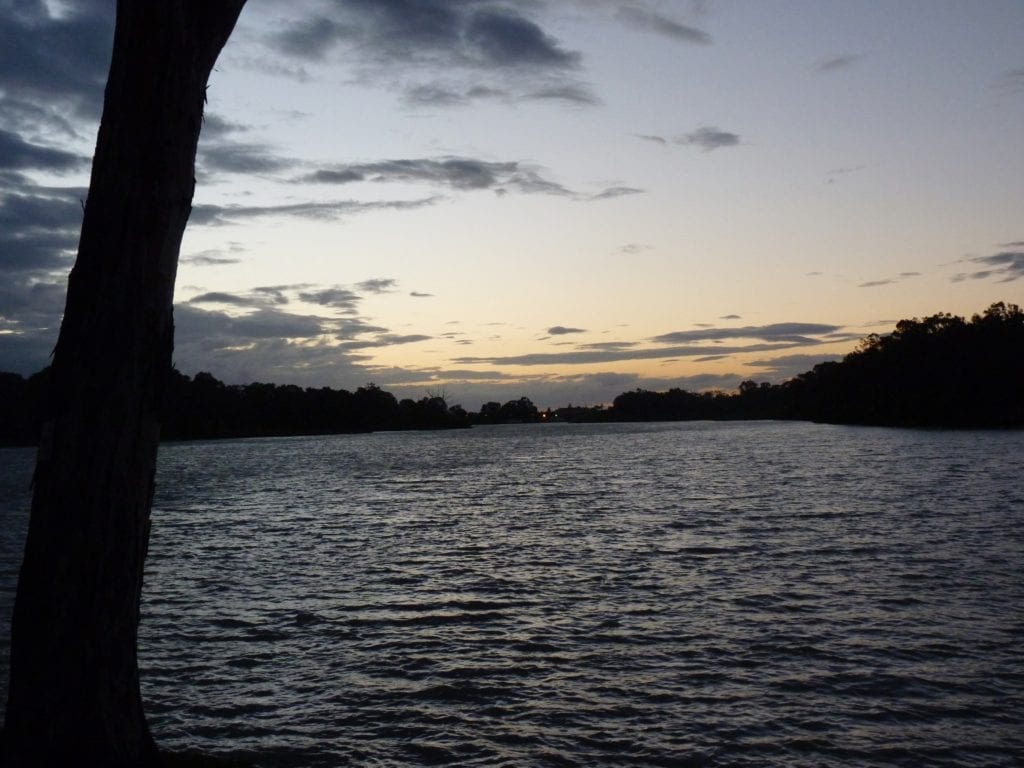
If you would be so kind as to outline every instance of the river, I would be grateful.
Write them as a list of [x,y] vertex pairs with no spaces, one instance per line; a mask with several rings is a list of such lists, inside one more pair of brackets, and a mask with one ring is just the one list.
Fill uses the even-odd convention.
[[[162,746],[243,758],[265,768],[329,766],[1012,766],[1024,761],[1024,432],[925,431],[764,422],[519,426],[436,433],[399,433],[166,444],[161,449],[140,639],[143,693],[153,732]],[[10,607],[26,516],[32,450],[0,450],[0,627],[6,655]]]

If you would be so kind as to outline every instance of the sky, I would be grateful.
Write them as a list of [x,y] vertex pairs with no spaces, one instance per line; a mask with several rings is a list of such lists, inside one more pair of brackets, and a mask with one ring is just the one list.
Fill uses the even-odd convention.
[[[743,380],[780,382],[850,351],[868,333],[887,333],[898,320],[946,312],[969,317],[996,301],[1024,301],[1024,4],[1019,0],[332,0],[250,0],[211,78],[197,164],[197,190],[181,253],[175,294],[176,366],[187,375],[206,370],[227,383],[268,382],[353,389],[372,382],[405,398],[439,393],[469,409],[526,395],[540,406],[603,404],[631,389],[733,390]],[[0,370],[29,374],[46,366],[59,329],[67,275],[74,258],[113,35],[113,0],[0,0]]]

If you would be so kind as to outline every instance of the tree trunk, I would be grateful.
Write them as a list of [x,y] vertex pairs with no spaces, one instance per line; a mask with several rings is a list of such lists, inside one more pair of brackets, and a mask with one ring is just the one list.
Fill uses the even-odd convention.
[[158,411],[173,349],[172,301],[178,254],[194,191],[194,163],[208,76],[246,0],[118,0],[112,59],[76,263],[69,278],[66,308],[52,366],[53,390],[37,458],[30,524],[13,616],[9,690],[2,750],[6,766],[98,765],[117,768],[155,766],[160,762],[143,714],[137,665],[136,642],[159,430]]

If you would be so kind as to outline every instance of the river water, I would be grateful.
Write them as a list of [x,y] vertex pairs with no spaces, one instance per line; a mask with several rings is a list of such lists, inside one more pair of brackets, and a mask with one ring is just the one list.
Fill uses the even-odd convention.
[[[262,766],[1015,766],[1024,760],[1024,432],[948,432],[840,427],[797,423],[703,423],[503,426],[444,433],[400,433],[162,445],[140,639],[143,692],[153,730],[162,746],[238,757]],[[32,451],[0,450],[0,602],[4,643],[25,515]]]

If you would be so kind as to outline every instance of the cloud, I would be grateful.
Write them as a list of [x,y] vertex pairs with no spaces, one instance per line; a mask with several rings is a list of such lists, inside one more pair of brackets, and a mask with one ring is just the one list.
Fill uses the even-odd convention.
[[635,137],[647,142],[655,143],[666,147],[669,143],[667,138],[661,136],[648,134],[634,134]]
[[80,119],[98,119],[110,56],[113,31],[113,4],[102,0],[82,0],[62,6],[64,11],[59,17],[51,16],[46,2],[17,2],[0,4],[0,92],[7,99],[23,103],[61,103],[65,112],[70,112]]
[[249,339],[244,344],[234,344],[225,339],[210,343],[201,338],[190,337],[176,341],[175,364],[182,372],[190,374],[203,370],[213,371],[218,378],[230,384],[242,384],[258,381],[320,387],[325,385],[353,389],[372,380],[373,376],[364,363],[366,358],[361,355],[343,352],[329,342],[305,339],[293,340],[281,338]]
[[4,254],[0,262],[0,277],[15,272],[64,272],[69,268],[77,247],[82,210],[80,201],[58,191],[57,195],[0,193],[0,253]]
[[363,181],[367,178],[363,172],[348,168],[338,170],[322,169],[314,172],[303,178],[302,181],[315,183],[338,184],[344,184]]
[[[369,364],[370,356],[360,351],[431,340],[431,336],[418,333],[400,334],[373,323],[358,313],[364,294],[388,292],[397,287],[397,282],[386,278],[374,278],[347,286],[278,285],[256,287],[239,293],[219,292],[201,293],[188,302],[175,307],[177,332],[176,359],[182,371],[212,370],[226,382],[245,382],[257,379],[285,383],[301,382],[309,385],[354,387],[378,378]],[[283,311],[281,307],[296,301],[323,307],[327,316]],[[202,309],[199,304],[221,304],[230,309]],[[238,309],[251,311],[238,315]]]
[[603,342],[594,342],[580,345],[577,349],[592,350],[617,351],[624,351],[638,346],[640,342],[630,341],[607,341]]
[[338,348],[344,350],[363,349],[407,344],[430,340],[431,336],[420,334],[408,334],[404,335],[396,334],[381,334],[371,339],[363,339],[359,340],[345,341],[339,344]]
[[838,167],[826,171],[826,183],[831,184],[837,183],[841,177],[864,170],[863,169],[867,166],[861,165],[854,166]]
[[673,139],[676,144],[697,146],[706,152],[725,147],[736,146],[740,144],[740,136],[734,133],[724,131],[716,127],[705,126],[699,128],[692,132]]
[[88,166],[88,158],[66,151],[27,142],[17,134],[0,129],[0,170],[37,170],[61,173],[80,170]]
[[550,86],[527,92],[521,97],[527,100],[544,101],[563,101],[579,105],[594,105],[600,103],[600,99],[586,85],[578,84],[564,84],[555,86]]
[[554,336],[563,335],[583,333],[586,332],[585,329],[561,326],[554,326],[547,329],[547,333]]
[[390,278],[377,278],[361,281],[355,285],[360,290],[367,293],[380,294],[393,292],[397,287],[397,281]]
[[465,107],[481,101],[499,101],[511,104],[520,101],[537,101],[564,102],[571,105],[588,106],[599,104],[600,100],[588,85],[577,82],[561,82],[554,84],[523,83],[496,87],[488,85],[458,84],[436,81],[407,86],[403,91],[402,98],[407,107]]
[[356,317],[349,317],[344,319],[335,325],[335,339],[343,341],[351,340],[362,335],[374,333],[385,333],[389,330],[384,327],[373,325],[364,318]]
[[898,283],[921,275],[921,272],[911,271],[899,272],[895,277],[891,277],[873,280],[861,283],[856,287],[863,288],[868,288],[879,287]]
[[351,0],[332,6],[330,15],[313,16],[290,25],[272,41],[288,55],[313,61],[321,60],[341,44],[379,63],[431,64],[436,66],[493,69],[532,67],[561,69],[578,66],[580,54],[565,49],[536,23],[509,7],[499,7],[474,1],[436,0]]
[[200,173],[210,175],[220,172],[243,174],[270,174],[282,171],[294,166],[295,160],[275,155],[270,145],[254,143],[241,143],[219,140],[214,143],[202,142],[197,158],[197,169]]
[[201,137],[207,140],[221,139],[235,133],[241,133],[249,131],[249,126],[232,121],[208,110],[204,112],[202,129],[201,130]]
[[748,361],[747,367],[764,369],[762,373],[757,374],[759,379],[766,375],[775,383],[786,381],[810,370],[819,363],[841,360],[843,356],[832,354],[821,355],[805,354],[792,354],[758,360]]
[[618,250],[622,253],[629,255],[635,255],[651,249],[654,247],[649,244],[639,243],[628,243],[621,246]]
[[521,166],[515,162],[492,162],[460,157],[447,157],[438,159],[397,159],[318,170],[304,177],[303,181],[318,183],[343,184],[368,180],[375,182],[404,182],[415,181],[426,182],[461,190],[486,189],[514,183]]
[[750,326],[731,328],[705,328],[698,330],[673,332],[660,335],[651,339],[656,343],[671,344],[752,338],[770,342],[801,343],[816,343],[806,337],[833,333],[841,329],[841,326],[810,323],[795,323],[791,322],[757,326]]
[[710,45],[713,41],[709,34],[697,28],[683,24],[660,14],[632,6],[625,6],[619,10],[616,16],[622,22],[636,28],[657,33],[684,43],[703,45]]
[[722,316],[718,319],[725,320],[737,320],[742,319],[740,315],[736,314],[729,314]]
[[999,77],[998,85],[1001,89],[1010,93],[1019,93],[1024,92],[1024,67],[1006,70]]
[[209,249],[197,253],[181,256],[178,262],[190,264],[196,266],[216,266],[236,264],[242,260],[239,257],[226,255],[223,250],[215,249]]
[[341,287],[334,287],[310,291],[299,292],[298,297],[302,302],[344,310],[355,310],[362,298],[359,294],[349,289]]
[[[528,366],[560,366],[618,362],[623,361],[706,356],[712,348],[695,344],[654,348],[640,348],[599,350],[579,349],[571,351],[550,353],[529,353],[509,356],[459,357],[453,360],[456,364]],[[774,343],[714,347],[714,352],[719,355],[777,351],[799,346],[819,344],[824,342],[807,338]]]
[[325,334],[325,321],[321,318],[284,312],[271,308],[261,308],[251,313],[238,316],[225,313],[200,309],[189,304],[177,304],[174,311],[176,336],[179,341],[187,343],[199,340],[209,346],[238,346],[240,342],[258,339],[311,339]]
[[642,194],[645,190],[627,186],[612,186],[590,197],[591,200],[611,199],[629,195]]
[[314,201],[274,205],[258,206],[200,204],[193,207],[190,222],[195,225],[223,225],[236,223],[242,220],[265,217],[295,217],[307,219],[334,220],[351,215],[383,210],[414,210],[435,204],[443,198],[437,196],[415,200],[377,201],[364,202],[353,200],[318,202]]
[[229,305],[243,307],[256,307],[265,306],[269,303],[274,303],[264,296],[259,296],[234,294],[223,292],[207,292],[193,297],[187,302],[190,304],[214,304]]
[[430,298],[434,297],[434,294],[423,292],[415,291],[411,291],[409,294],[410,297],[417,298]]
[[486,66],[521,66],[525,65],[562,68],[577,66],[581,55],[563,49],[536,24],[507,9],[482,10],[470,17],[463,36],[463,43],[468,46],[470,57]]
[[462,157],[443,157],[439,158],[416,158],[384,160],[375,162],[350,164],[318,169],[300,178],[299,182],[339,185],[358,183],[422,183],[445,187],[458,191],[490,190],[501,195],[513,191],[525,194],[546,194],[570,198],[579,201],[596,201],[643,193],[642,189],[624,185],[611,186],[592,194],[576,192],[545,176],[544,170],[518,161],[491,161]]
[[826,74],[850,68],[863,57],[859,54],[850,54],[832,57],[819,62],[815,67],[815,72]]
[[503,4],[481,0],[351,0],[347,2],[315,2],[301,17],[287,23],[270,40],[270,47],[287,59],[276,67],[297,77],[309,77],[304,66],[295,67],[295,60],[314,67],[338,56],[347,60],[356,81],[379,86],[383,80],[401,95],[403,102],[414,107],[458,107],[484,99],[520,100],[534,98],[546,98],[588,105],[598,101],[588,88],[573,77],[583,60],[579,52],[567,48],[540,25],[543,4],[534,2]]
[[353,164],[318,170],[303,177],[302,181],[327,184],[345,184],[364,181],[380,183],[399,182],[419,182],[442,186],[461,191],[489,189],[494,190],[512,189],[525,193],[541,193],[569,196],[574,194],[561,185],[543,177],[540,170],[515,161],[487,161],[462,157],[444,157],[385,160],[371,163]]
[[1014,251],[1008,250],[987,256],[973,257],[961,261],[979,266],[983,268],[972,272],[955,274],[950,280],[954,282],[959,282],[970,279],[978,280],[992,278],[997,278],[999,282],[1012,282],[1024,277],[1024,251]]

